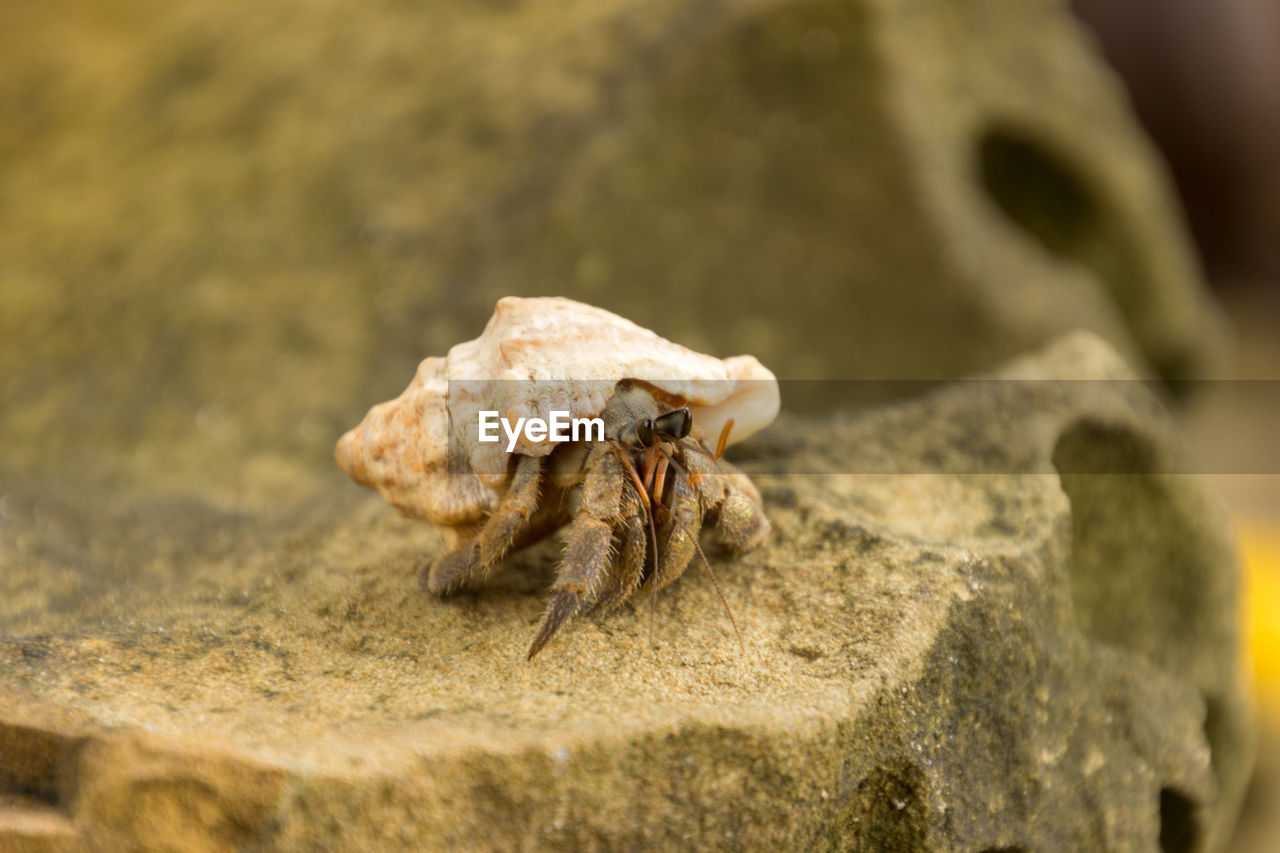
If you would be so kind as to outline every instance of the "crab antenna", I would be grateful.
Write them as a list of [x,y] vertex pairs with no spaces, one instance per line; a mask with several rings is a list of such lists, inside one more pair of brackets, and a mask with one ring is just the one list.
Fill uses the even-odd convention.
[[710,458],[714,461],[719,461],[727,444],[728,438],[735,421],[732,418],[725,423],[720,434],[716,450],[714,453],[703,445],[700,440],[696,442],[681,443],[681,447],[694,450]]
[[732,418],[727,421],[722,429],[718,440],[715,454],[713,459],[717,461],[722,457],[731,430],[735,422]]

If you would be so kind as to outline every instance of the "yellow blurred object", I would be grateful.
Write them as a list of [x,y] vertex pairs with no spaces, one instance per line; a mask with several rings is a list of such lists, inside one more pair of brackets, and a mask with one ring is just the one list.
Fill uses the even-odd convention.
[[1248,594],[1249,642],[1254,661],[1260,724],[1273,731],[1280,728],[1280,525],[1246,521],[1238,525],[1242,555],[1248,580]]

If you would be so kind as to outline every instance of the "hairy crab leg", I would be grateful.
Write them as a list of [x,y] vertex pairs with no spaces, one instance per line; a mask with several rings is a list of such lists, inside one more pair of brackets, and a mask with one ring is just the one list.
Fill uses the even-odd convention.
[[653,515],[652,502],[643,478],[642,478],[624,449],[619,446],[618,455],[633,481],[645,510],[646,517],[649,528],[654,568],[655,573],[658,563],[658,549],[656,531]]
[[[645,508],[652,547],[653,565],[653,578],[655,582],[659,568],[659,558],[656,527],[654,520],[653,502],[647,490],[655,474],[654,467],[651,463],[654,448],[647,448],[645,455],[646,474],[642,478],[624,449],[620,445],[617,449],[619,456],[630,475]],[[655,583],[651,604],[649,631],[649,646],[653,646],[656,618],[656,598],[657,588]]]
[[468,583],[486,576],[522,536],[534,532],[529,528],[538,506],[543,459],[524,455],[519,460],[508,491],[497,507],[472,538],[453,550],[437,558],[420,577],[420,584],[432,594],[445,595]]
[[649,525],[655,570],[658,561],[656,530],[654,525],[651,501],[643,480],[625,451],[620,446],[617,450],[618,455],[630,476],[638,492],[645,510],[647,520]]
[[538,505],[543,458],[523,456],[519,461],[507,493],[482,529],[478,538],[480,571],[487,571],[493,568],[511,548],[520,532],[527,527]]
[[599,446],[588,458],[589,473],[582,485],[581,500],[566,533],[565,553],[552,588],[553,594],[528,652],[530,660],[542,649],[557,631],[587,603],[593,601],[608,570],[614,527],[620,519],[623,506],[623,477],[618,458],[605,447]]
[[[725,610],[740,646],[741,653],[745,656],[745,644],[717,577],[696,536],[675,513],[663,505],[659,504],[667,514],[685,533],[689,537],[709,574],[717,594]],[[683,469],[665,448],[660,448],[662,453],[679,472],[683,473]],[[728,424],[721,438],[727,434]],[[689,479],[686,473],[686,481]]]
[[623,495],[620,517],[622,530],[615,533],[615,557],[611,576],[615,582],[614,587],[603,594],[590,604],[591,609],[611,610],[632,597],[639,588],[644,578],[644,571],[649,551],[648,527],[645,523],[646,511],[641,499],[634,489],[626,489]]
[[554,594],[528,651],[527,659],[531,660],[546,644],[565,622],[575,615],[586,601],[590,600],[598,585],[601,574],[606,570],[613,531],[609,523],[583,513],[570,526],[566,540],[565,557],[558,577],[553,587]]
[[[667,473],[672,460],[670,456],[663,452],[661,444],[656,444],[648,449],[655,454],[661,454],[653,466],[651,499],[652,505],[661,507],[671,515],[670,510],[664,506],[663,501]],[[657,558],[655,549],[655,560],[653,578],[653,592],[651,601],[649,635],[652,648],[656,621],[657,595],[660,586],[659,579],[660,565]],[[669,557],[672,552],[668,549],[665,553]]]

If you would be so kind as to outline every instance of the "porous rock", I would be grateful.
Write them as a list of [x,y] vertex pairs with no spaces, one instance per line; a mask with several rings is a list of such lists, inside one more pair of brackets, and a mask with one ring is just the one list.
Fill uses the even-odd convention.
[[746,647],[739,648],[706,572],[692,571],[649,604],[575,622],[532,664],[522,656],[558,551],[551,544],[517,555],[489,587],[442,603],[413,584],[417,562],[440,546],[434,532],[392,514],[334,472],[319,490],[302,481],[294,502],[249,510],[192,491],[179,496],[122,486],[109,499],[71,480],[9,481],[0,524],[0,847],[23,849],[428,849],[575,849],[689,847],[704,849],[1211,850],[1225,838],[1248,771],[1249,731],[1238,657],[1235,561],[1227,525],[1201,480],[1189,474],[1161,406],[1098,339],[1076,335],[983,381],[965,382],[877,411],[810,420],[789,416],[741,447],[740,460],[761,487],[775,533],[758,552],[713,563]]
[[10,409],[6,431],[35,462],[96,466],[104,453],[129,454],[153,476],[225,481],[265,445],[325,451],[353,415],[399,392],[421,358],[473,336],[502,295],[564,295],[604,307],[702,353],[752,353],[782,378],[941,378],[982,370],[1070,329],[1094,329],[1144,370],[1179,379],[1205,370],[1217,328],[1159,163],[1137,130],[1118,83],[1055,0],[713,0],[525,2],[349,3],[342,0],[262,0],[250,10],[211,1],[104,0],[7,8],[0,23],[0,155],[7,168],[0,222],[0,366],[0,407]]

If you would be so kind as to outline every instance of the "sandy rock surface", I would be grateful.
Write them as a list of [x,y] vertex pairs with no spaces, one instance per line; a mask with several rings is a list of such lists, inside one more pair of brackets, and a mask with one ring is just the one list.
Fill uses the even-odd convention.
[[[1248,731],[1237,670],[1234,555],[1215,502],[1181,464],[1164,415],[1132,384],[965,383],[892,408],[801,419],[835,405],[824,387],[737,453],[762,489],[775,534],[763,550],[716,567],[745,637],[740,651],[706,575],[694,569],[657,602],[572,626],[532,666],[521,662],[558,554],[553,544],[517,556],[489,588],[442,604],[416,590],[414,572],[441,540],[350,484],[331,462],[332,443],[374,403],[397,395],[421,359],[475,335],[501,296],[565,295],[602,306],[699,352],[753,354],[784,379],[943,378],[984,370],[1070,329],[1091,328],[1141,374],[1190,377],[1211,369],[1218,331],[1166,186],[1114,80],[1056,2],[801,2],[772,0],[394,4],[277,0],[254,3],[60,0],[0,7],[0,849],[57,850],[170,842],[177,850],[489,844],[496,849],[659,845],[840,847],[874,843],[952,849],[1200,848],[1220,840],[1247,771]],[[1076,339],[1010,370],[1024,376],[1129,376],[1097,339]]]
[[558,554],[552,543],[518,554],[488,588],[443,602],[416,589],[415,567],[440,546],[431,528],[404,520],[335,471],[271,506],[66,479],[6,485],[0,543],[0,842],[37,849],[172,842],[176,849],[470,845],[498,849],[673,845],[837,848],[889,842],[927,849],[1152,849],[1159,838],[1194,851],[1215,843],[1234,814],[1247,770],[1248,730],[1237,660],[1235,566],[1227,525],[1199,479],[1184,471],[1168,419],[1139,383],[1036,381],[1066,377],[1116,380],[1131,375],[1105,345],[1081,335],[1006,368],[999,379],[953,384],[917,401],[815,421],[788,416],[741,448],[740,460],[761,487],[775,531],[765,547],[736,561],[714,560],[746,645],[740,650],[705,572],[694,569],[657,599],[571,624],[533,664],[522,659]]

